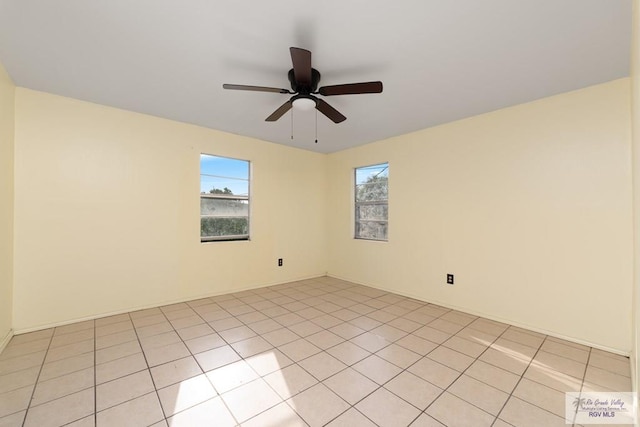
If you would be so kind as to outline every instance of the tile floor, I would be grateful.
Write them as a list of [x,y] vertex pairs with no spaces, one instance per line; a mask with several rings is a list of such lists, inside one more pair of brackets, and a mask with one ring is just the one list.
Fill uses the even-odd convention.
[[627,358],[382,291],[326,277],[297,282],[128,313],[15,336],[0,356],[0,426],[256,426],[496,426],[564,426],[564,391],[630,391],[629,362]]

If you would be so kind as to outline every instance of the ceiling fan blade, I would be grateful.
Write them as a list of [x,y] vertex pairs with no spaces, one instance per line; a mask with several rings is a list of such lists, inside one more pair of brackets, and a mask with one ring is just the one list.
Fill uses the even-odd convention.
[[223,84],[224,89],[239,90],[254,91],[265,92],[284,93],[286,94],[293,93],[286,89],[275,88],[269,87],[255,86],[245,85],[227,84]]
[[379,81],[374,81],[372,82],[367,82],[326,86],[319,88],[318,93],[324,96],[355,94],[381,93],[383,89],[383,84]]
[[264,120],[271,122],[276,121],[292,108],[292,104],[291,100],[289,100],[282,105],[277,109],[268,117]]
[[298,85],[311,87],[312,81],[311,52],[302,48],[291,47],[290,52],[293,65],[294,75]]
[[344,121],[347,118],[338,111],[323,100],[317,99],[316,109],[322,113],[335,123],[339,123]]

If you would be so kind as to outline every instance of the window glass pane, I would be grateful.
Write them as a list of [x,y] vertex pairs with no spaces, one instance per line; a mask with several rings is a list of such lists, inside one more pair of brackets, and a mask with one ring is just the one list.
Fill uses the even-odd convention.
[[215,175],[219,176],[246,179],[249,174],[249,162],[244,160],[234,159],[204,154],[201,154],[201,175]]
[[367,221],[365,222],[356,222],[356,236],[361,239],[380,240],[387,240],[387,229],[388,225],[386,221]]
[[216,156],[201,154],[200,160],[201,168],[200,198],[201,234],[201,241],[249,239],[249,213],[250,209],[249,192],[249,161],[233,159]]
[[204,216],[231,217],[238,217],[236,216],[248,217],[249,209],[248,200],[224,199],[201,197],[201,215]]
[[356,221],[365,220],[381,220],[386,221],[388,217],[388,206],[385,202],[384,204],[378,204],[356,205]]
[[383,240],[387,240],[388,228],[388,163],[355,168],[355,237],[360,239]]
[[209,217],[201,217],[201,237],[206,239],[206,237],[237,236],[244,236],[248,235],[248,217],[225,218]]

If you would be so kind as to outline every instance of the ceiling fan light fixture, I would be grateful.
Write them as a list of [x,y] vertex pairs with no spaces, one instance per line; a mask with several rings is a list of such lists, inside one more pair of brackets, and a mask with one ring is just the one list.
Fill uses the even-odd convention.
[[311,98],[303,97],[299,97],[295,99],[294,99],[292,103],[294,108],[297,110],[302,111],[309,111],[315,109],[316,105],[316,100],[315,100]]

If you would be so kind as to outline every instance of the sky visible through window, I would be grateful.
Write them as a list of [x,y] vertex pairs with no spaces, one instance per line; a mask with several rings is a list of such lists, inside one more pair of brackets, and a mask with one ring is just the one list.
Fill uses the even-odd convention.
[[362,184],[366,182],[369,177],[373,177],[377,176],[384,177],[388,177],[388,164],[384,163],[386,164],[381,164],[358,168],[356,170],[356,184]]
[[212,188],[221,189],[228,188],[236,195],[248,195],[249,162],[244,160],[240,160],[209,155],[201,154],[200,158],[201,172],[201,192],[208,193]]

